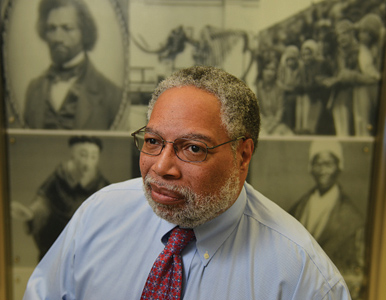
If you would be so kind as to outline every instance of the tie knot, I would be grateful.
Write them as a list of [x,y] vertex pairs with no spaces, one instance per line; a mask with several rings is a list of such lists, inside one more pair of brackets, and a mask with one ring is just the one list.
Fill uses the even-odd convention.
[[186,229],[178,227],[175,227],[172,231],[172,232],[168,240],[166,248],[172,253],[175,254],[180,254],[182,250],[186,247],[188,243],[194,239],[195,237],[193,229]]

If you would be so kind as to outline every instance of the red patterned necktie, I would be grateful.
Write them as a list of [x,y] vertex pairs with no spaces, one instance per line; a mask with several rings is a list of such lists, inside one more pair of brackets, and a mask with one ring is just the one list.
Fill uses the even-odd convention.
[[164,249],[157,258],[151,270],[142,293],[141,299],[155,299],[159,300],[164,299],[180,299],[181,294],[182,272],[182,266],[181,251],[185,248],[187,244],[195,238],[194,233],[192,229],[184,229],[176,226],[172,231],[167,243]]

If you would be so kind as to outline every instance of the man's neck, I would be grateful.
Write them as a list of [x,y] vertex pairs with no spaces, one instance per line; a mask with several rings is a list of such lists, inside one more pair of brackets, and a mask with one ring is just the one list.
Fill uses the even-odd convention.
[[78,65],[86,59],[86,55],[85,52],[82,51],[79,53],[74,57],[70,60],[64,63],[61,67],[64,69],[69,69],[77,65]]

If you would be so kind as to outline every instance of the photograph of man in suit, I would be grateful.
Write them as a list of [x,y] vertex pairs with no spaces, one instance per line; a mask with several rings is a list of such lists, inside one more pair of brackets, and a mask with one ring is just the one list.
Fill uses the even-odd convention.
[[336,141],[315,140],[311,143],[309,153],[309,171],[315,182],[315,186],[302,196],[300,199],[289,211],[292,215],[300,221],[319,243],[323,249],[338,268],[345,278],[354,299],[355,291],[359,291],[362,283],[364,254],[363,250],[364,246],[364,217],[350,198],[344,191],[338,180],[340,175],[344,168],[344,159],[342,147],[340,143]]
[[96,69],[88,56],[88,52],[92,50],[97,40],[97,28],[94,20],[84,0],[42,0],[39,5],[37,29],[40,37],[48,46],[52,65],[40,76],[29,83],[26,94],[24,117],[27,126],[31,128],[46,129],[71,129],[106,130],[110,128],[118,111],[122,95],[122,90],[108,79]]

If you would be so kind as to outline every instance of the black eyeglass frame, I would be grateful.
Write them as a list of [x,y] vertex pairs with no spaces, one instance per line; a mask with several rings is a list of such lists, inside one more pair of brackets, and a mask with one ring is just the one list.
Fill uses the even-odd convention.
[[[158,136],[161,138],[163,144],[158,154],[153,154],[142,151],[138,146],[139,145],[137,136],[136,135],[143,130],[146,129],[146,125],[141,128],[131,133],[131,135],[134,139],[134,143],[136,147],[139,151],[148,155],[155,156],[157,156],[161,154],[167,143],[173,144],[173,148],[176,155],[179,160],[186,162],[191,162],[195,163],[202,162],[206,160],[208,154],[208,150],[211,150],[226,144],[233,142],[235,142],[242,139],[245,140],[248,138],[244,136],[241,136],[223,143],[217,145],[212,147],[208,147],[208,146],[205,142],[197,140],[184,138],[178,138],[173,141],[168,141],[158,134],[150,131],[149,132]],[[176,140],[180,140],[182,139],[196,141],[204,144],[206,148],[206,151],[204,159],[197,161],[193,161],[185,160],[178,156],[177,150],[174,144]]]

